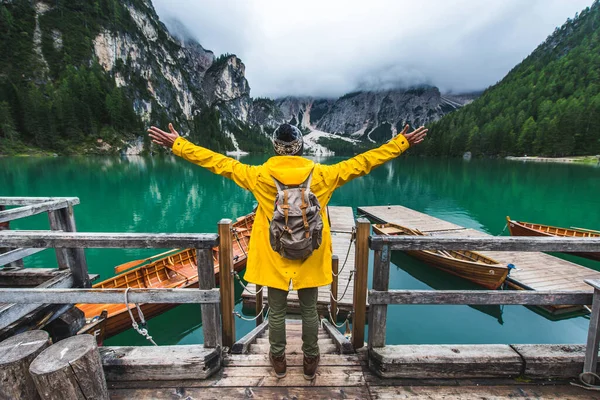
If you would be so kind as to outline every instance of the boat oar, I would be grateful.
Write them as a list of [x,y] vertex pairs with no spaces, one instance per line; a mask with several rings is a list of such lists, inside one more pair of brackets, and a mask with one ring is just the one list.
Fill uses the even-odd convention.
[[143,259],[131,261],[120,265],[115,267],[114,269],[115,275],[124,271],[140,265],[150,260],[179,250],[180,249],[173,249],[166,252]]
[[588,232],[600,234],[600,231],[593,230],[584,228],[574,227],[572,227],[570,228],[574,229],[582,231],[586,231]]

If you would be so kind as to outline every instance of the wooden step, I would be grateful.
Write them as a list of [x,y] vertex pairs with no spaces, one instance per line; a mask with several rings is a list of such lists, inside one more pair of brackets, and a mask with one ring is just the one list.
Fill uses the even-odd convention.
[[[318,336],[319,340],[324,339],[324,340],[332,338],[327,334],[325,333],[321,334],[318,334]],[[286,338],[289,339],[297,338],[301,338],[301,335],[294,335],[286,334]],[[268,336],[268,332],[264,333],[257,337],[259,338],[263,338],[268,339],[269,335]]]
[[[302,339],[300,338],[287,338],[287,343],[288,345],[295,344],[302,344]],[[334,344],[333,340],[329,338],[324,338],[326,339],[319,339],[318,341],[319,345],[330,344]],[[267,338],[258,338],[255,344],[269,344],[269,339]]]
[[[271,365],[267,354],[228,354],[224,360],[224,366],[228,367],[251,366],[265,366],[267,367]],[[331,354],[322,354],[320,360],[319,366],[361,366],[361,362],[364,362],[364,355],[354,354],[349,355]],[[303,354],[287,354],[286,357],[287,365],[290,367],[297,366],[301,367],[303,364]]]
[[[249,353],[254,354],[267,354],[270,348],[270,344],[252,344],[250,346]],[[337,353],[337,347],[333,344],[319,344],[320,354],[333,354]],[[296,344],[286,345],[286,354],[302,354],[301,344]]]

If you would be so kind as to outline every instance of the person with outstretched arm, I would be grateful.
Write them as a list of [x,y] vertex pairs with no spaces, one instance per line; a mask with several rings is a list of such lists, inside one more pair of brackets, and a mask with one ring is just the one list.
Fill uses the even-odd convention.
[[336,189],[356,178],[366,175],[375,168],[399,156],[409,148],[422,142],[428,130],[421,126],[408,134],[409,125],[405,126],[401,133],[379,147],[333,165],[323,165],[302,157],[304,145],[301,132],[297,127],[287,124],[280,125],[273,134],[273,144],[276,155],[270,158],[262,165],[254,166],[243,164],[237,160],[196,145],[181,137],[170,123],[168,133],[154,126],[147,130],[154,143],[171,149],[175,155],[234,181],[239,186],[252,192],[258,203],[250,241],[245,277],[246,281],[268,287],[270,360],[278,379],[286,375],[287,367],[285,353],[286,343],[285,320],[289,289],[297,290],[301,309],[302,329],[303,372],[306,379],[311,380],[315,377],[320,358],[318,343],[319,318],[317,311],[318,287],[332,284],[332,242],[326,207]]

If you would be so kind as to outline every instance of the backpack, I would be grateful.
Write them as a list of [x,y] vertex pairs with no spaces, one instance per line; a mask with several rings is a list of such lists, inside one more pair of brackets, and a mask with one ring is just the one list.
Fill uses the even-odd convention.
[[285,258],[293,260],[303,260],[309,257],[321,245],[322,239],[323,222],[320,214],[321,206],[316,196],[310,191],[313,169],[306,180],[298,186],[287,186],[273,178],[278,192],[275,199],[273,218],[270,222],[270,243],[273,250]]

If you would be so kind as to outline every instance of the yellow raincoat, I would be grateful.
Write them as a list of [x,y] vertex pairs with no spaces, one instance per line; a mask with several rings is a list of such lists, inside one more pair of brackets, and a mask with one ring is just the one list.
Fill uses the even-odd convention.
[[[229,178],[241,187],[252,192],[258,202],[258,206],[251,236],[245,279],[250,282],[287,291],[291,282],[293,290],[329,285],[332,281],[332,272],[331,268],[332,246],[329,223],[326,214],[326,208],[334,190],[353,179],[367,174],[374,168],[400,155],[409,148],[409,143],[404,136],[398,135],[389,142],[379,147],[334,165],[316,164],[312,161],[298,156],[274,156],[260,166],[246,165],[234,159],[193,144],[179,136],[173,146],[173,153],[216,174]],[[269,240],[269,222],[273,214],[276,191],[273,177],[287,185],[298,185],[305,181],[314,167],[311,190],[319,200],[324,227],[321,247],[305,260],[289,260],[283,258],[271,248]]]

